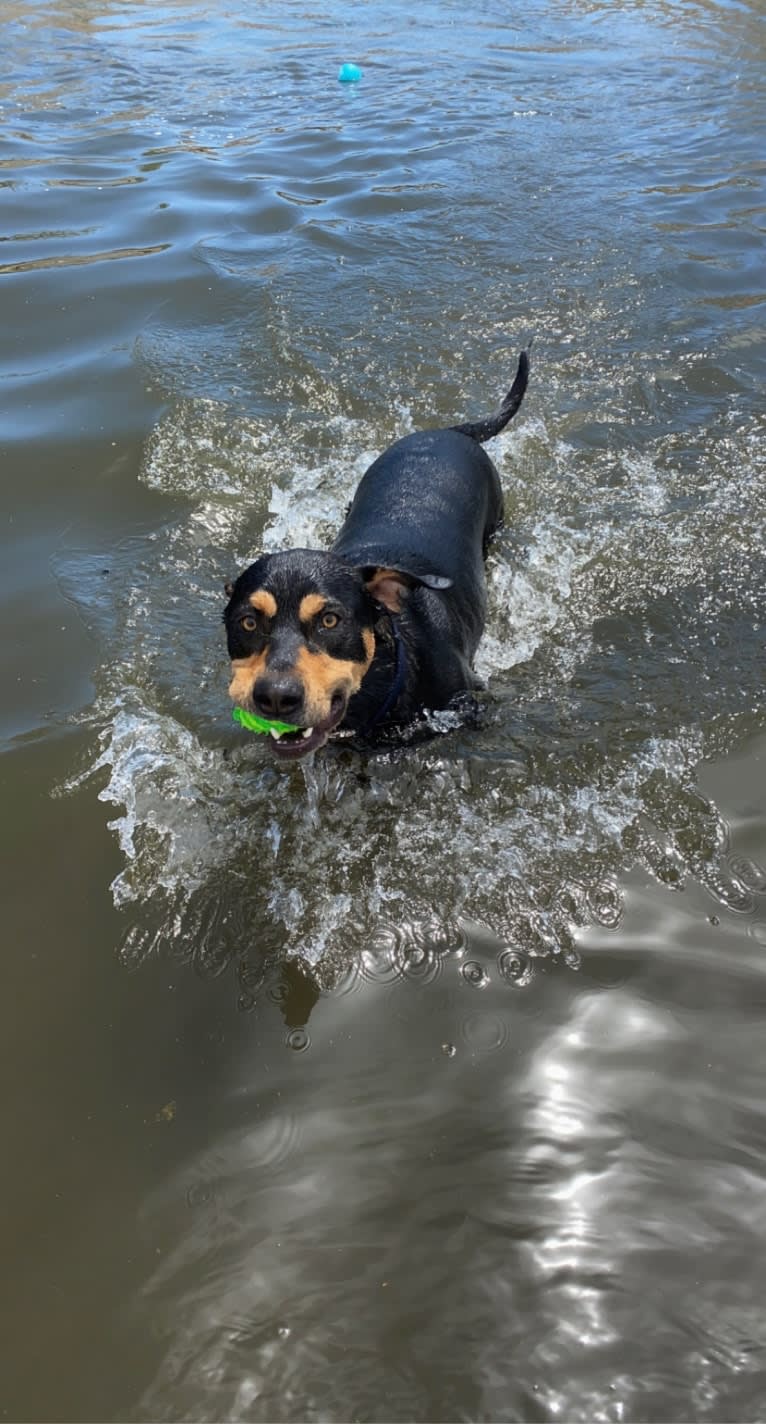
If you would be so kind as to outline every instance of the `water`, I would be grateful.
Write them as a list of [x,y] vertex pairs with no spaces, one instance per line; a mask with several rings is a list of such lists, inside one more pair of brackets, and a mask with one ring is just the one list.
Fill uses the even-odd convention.
[[[760,1420],[766,1408],[761,1242],[766,1154],[763,957],[766,946],[765,493],[763,442],[764,19],[759,4],[501,4],[343,7],[0,1],[6,31],[0,97],[3,508],[2,603],[5,921],[4,1418],[23,1420]],[[491,448],[505,487],[508,527],[490,555],[490,619],[478,664],[489,685],[479,729],[443,716],[430,743],[365,760],[343,747],[286,772],[229,722],[221,585],[259,550],[330,542],[362,470],[389,441],[419,426],[475,418],[496,404],[527,336],[535,336],[531,388],[517,421]],[[361,85],[336,83],[343,60],[363,65]]]

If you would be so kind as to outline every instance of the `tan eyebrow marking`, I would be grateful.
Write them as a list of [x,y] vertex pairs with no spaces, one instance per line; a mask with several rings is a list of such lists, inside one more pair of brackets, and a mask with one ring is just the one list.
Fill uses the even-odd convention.
[[327,598],[320,594],[312,593],[302,597],[299,607],[299,618],[301,622],[307,622],[318,615],[327,604]]
[[251,607],[260,612],[269,618],[274,618],[277,613],[277,605],[276,600],[270,592],[261,589],[250,595],[248,601]]

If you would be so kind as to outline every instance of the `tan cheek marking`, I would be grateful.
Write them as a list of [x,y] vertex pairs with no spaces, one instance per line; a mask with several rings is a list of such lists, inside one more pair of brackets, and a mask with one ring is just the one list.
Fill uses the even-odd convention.
[[231,664],[232,674],[232,679],[229,685],[229,695],[236,704],[246,708],[251,706],[252,688],[259,675],[265,670],[266,660],[265,651],[243,659],[233,660]]
[[277,613],[277,605],[276,600],[270,592],[261,589],[250,595],[248,601],[251,607],[260,612],[269,618],[274,618]]
[[308,622],[319,614],[326,605],[327,599],[319,594],[314,593],[306,595],[302,598],[299,606],[299,618],[301,622]]
[[328,653],[311,653],[307,648],[301,648],[296,659],[296,669],[305,689],[307,723],[321,722],[329,715],[331,700],[334,693],[341,691],[348,697],[357,692],[373,658],[375,646],[373,633],[369,630],[364,630],[362,635],[367,656],[364,661],[343,660],[331,657]]

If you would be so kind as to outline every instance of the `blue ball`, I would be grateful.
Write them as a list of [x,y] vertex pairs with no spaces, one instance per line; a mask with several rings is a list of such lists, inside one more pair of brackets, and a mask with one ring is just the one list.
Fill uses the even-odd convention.
[[338,75],[338,81],[342,83],[357,82],[362,78],[362,71],[360,67],[352,63],[343,63],[340,68]]

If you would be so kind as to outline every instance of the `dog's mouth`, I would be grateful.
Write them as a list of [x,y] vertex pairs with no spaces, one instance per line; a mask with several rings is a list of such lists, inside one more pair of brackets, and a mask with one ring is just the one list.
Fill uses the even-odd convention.
[[329,716],[322,721],[311,726],[298,728],[291,732],[279,732],[271,729],[269,746],[278,760],[295,760],[300,759],[324,746],[332,732],[337,728],[345,715],[347,704],[347,697],[339,692],[332,696]]

